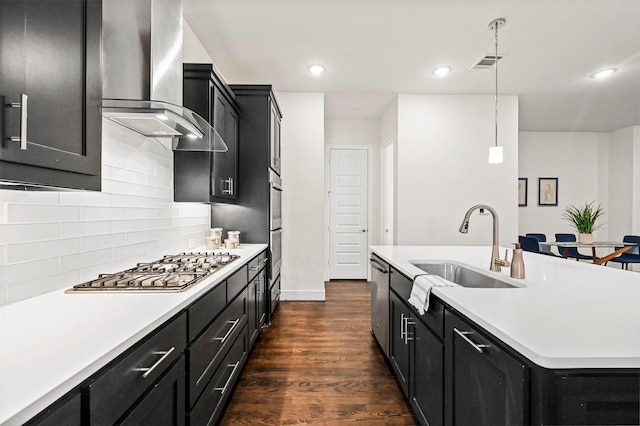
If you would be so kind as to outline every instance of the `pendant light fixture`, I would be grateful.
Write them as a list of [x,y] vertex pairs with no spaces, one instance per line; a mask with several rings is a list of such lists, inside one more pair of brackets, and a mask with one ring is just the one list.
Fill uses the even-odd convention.
[[491,147],[490,146],[488,163],[503,163],[503,147],[498,145],[498,58],[498,29],[502,27],[506,24],[506,19],[502,18],[498,18],[490,22],[488,26],[489,30],[495,31],[495,89],[495,145]]

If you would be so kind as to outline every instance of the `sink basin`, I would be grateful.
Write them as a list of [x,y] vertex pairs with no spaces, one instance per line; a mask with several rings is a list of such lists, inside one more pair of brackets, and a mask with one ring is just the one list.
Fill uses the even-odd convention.
[[474,288],[516,288],[522,286],[507,282],[507,281],[490,275],[481,273],[476,270],[459,264],[447,262],[412,262],[413,265],[430,274],[436,275],[455,283],[463,287]]

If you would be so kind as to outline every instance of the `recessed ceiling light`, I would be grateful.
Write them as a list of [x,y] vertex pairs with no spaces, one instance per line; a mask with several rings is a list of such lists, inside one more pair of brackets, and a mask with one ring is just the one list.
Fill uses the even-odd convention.
[[433,74],[438,77],[442,77],[448,74],[451,70],[452,69],[448,66],[442,66],[433,70]]
[[606,69],[598,72],[591,75],[592,78],[601,79],[609,77],[617,71],[617,69],[613,68],[609,69]]
[[321,65],[317,64],[316,64],[309,66],[308,69],[312,74],[317,75],[321,74],[325,71],[325,67]]

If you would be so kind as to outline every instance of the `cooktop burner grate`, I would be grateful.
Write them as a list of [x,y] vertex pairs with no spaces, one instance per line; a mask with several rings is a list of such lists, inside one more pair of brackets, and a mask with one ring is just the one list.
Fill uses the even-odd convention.
[[226,253],[183,253],[178,255],[165,256],[157,261],[146,263],[140,263],[135,267],[121,272],[110,274],[100,274],[97,279],[76,285],[66,291],[67,293],[82,292],[174,292],[183,291],[237,259],[239,256]]

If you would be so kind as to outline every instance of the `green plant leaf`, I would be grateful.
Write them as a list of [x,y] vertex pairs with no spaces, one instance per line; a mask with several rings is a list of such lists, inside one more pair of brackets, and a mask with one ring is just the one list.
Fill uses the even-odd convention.
[[583,204],[585,206],[577,207],[572,205],[565,207],[562,218],[569,221],[578,233],[584,233],[589,234],[598,229],[603,225],[601,224],[596,225],[597,219],[603,215],[604,211],[599,204],[595,208],[593,205],[595,201]]

